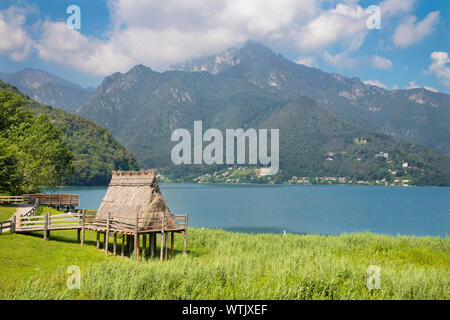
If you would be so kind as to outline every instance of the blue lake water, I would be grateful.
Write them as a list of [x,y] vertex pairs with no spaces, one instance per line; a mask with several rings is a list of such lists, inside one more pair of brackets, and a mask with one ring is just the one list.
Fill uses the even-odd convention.
[[[221,228],[229,231],[259,233],[280,233],[284,232],[303,234],[309,233],[336,234],[369,231],[375,233],[396,235],[439,236],[445,237],[450,234],[450,187],[392,187],[370,186],[313,186],[291,185],[233,185],[165,183],[161,185],[161,190],[172,213],[180,214],[189,213],[189,225],[195,227]],[[75,193],[81,196],[80,208],[98,209],[108,187],[64,187],[53,191],[57,193]]]

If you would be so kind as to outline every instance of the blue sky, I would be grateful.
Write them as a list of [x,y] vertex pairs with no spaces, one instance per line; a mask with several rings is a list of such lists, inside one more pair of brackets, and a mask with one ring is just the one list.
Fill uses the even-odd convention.
[[[450,28],[450,1],[388,0],[381,1],[335,0],[168,0],[164,1],[144,0],[112,0],[78,1],[55,0],[23,1],[0,0],[0,72],[15,72],[27,67],[40,68],[85,86],[97,86],[105,76],[115,72],[125,72],[135,65],[141,63],[159,71],[165,71],[168,66],[196,57],[217,53],[229,47],[242,45],[247,39],[260,41],[290,59],[330,72],[336,72],[349,77],[354,77],[390,89],[420,86],[433,90],[450,93]],[[69,30],[65,23],[67,18],[66,7],[75,4],[81,8],[81,30]],[[371,5],[378,5],[381,11],[381,29],[369,30],[365,24],[369,15],[366,9]]]

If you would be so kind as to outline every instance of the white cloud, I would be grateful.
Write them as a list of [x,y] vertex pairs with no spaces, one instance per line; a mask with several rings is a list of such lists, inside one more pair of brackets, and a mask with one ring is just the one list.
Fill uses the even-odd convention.
[[381,57],[377,55],[374,55],[371,62],[373,66],[379,69],[384,69],[388,70],[392,69],[393,65],[392,61],[386,58]]
[[301,28],[298,37],[298,45],[301,50],[310,51],[320,50],[337,43],[341,43],[349,50],[355,50],[359,48],[363,42],[369,30],[366,26],[366,11],[360,6],[351,6],[343,4],[338,4],[335,9],[331,9],[323,12]]
[[318,66],[314,57],[299,57],[294,61],[295,63],[305,65],[309,67],[313,67],[317,68],[317,66]]
[[366,84],[367,85],[371,85],[376,86],[383,89],[387,90],[390,88],[387,85],[377,80],[367,80],[362,82]]
[[[362,63],[361,58],[354,55],[364,42],[370,31],[366,26],[367,11],[359,5],[359,0],[338,0],[330,3],[340,2],[334,8],[322,9],[324,0],[184,0],[107,0],[112,23],[102,39],[84,35],[82,32],[67,29],[63,22],[46,21],[40,25],[39,38],[34,43],[23,29],[23,24],[17,23],[14,29],[18,34],[16,38],[2,36],[8,40],[0,42],[0,53],[5,52],[15,59],[26,57],[34,46],[37,50],[39,55],[43,59],[65,65],[91,75],[102,76],[118,71],[123,72],[137,64],[142,63],[157,69],[164,69],[170,65],[198,57],[213,54],[235,45],[241,44],[250,39],[264,42],[273,48],[279,46],[299,51],[302,55],[297,62],[312,66],[318,66],[314,58],[322,54],[324,61],[341,69],[359,67]],[[381,3],[382,15],[392,16],[408,13],[414,6],[415,0],[386,0]],[[412,21],[412,26],[418,30],[421,37],[425,36],[434,18],[429,16],[417,24]],[[391,70],[392,62],[388,59],[376,56],[369,63],[378,68]],[[3,15],[0,15],[0,35],[12,34],[11,23],[1,25]],[[334,55],[329,53],[336,50],[340,52]],[[24,18],[16,20],[24,22]]]
[[435,11],[430,13],[421,21],[416,23],[417,18],[414,16],[409,16],[405,18],[402,22],[396,29],[393,36],[393,41],[396,46],[404,48],[415,44],[423,40],[427,36],[433,33],[436,25],[439,21],[440,17],[440,11]]
[[309,21],[316,13],[320,0],[249,0],[245,1],[235,0],[195,0],[191,1],[177,0],[160,1],[138,0],[109,0],[108,4],[111,12],[112,25],[107,41],[87,37],[78,32],[64,28],[64,24],[48,21],[43,24],[43,33],[37,47],[41,58],[72,66],[84,72],[96,75],[106,75],[116,71],[126,71],[139,62],[158,69],[193,58],[216,53],[227,48],[244,42],[249,39],[262,40],[269,43],[290,43],[295,35],[291,31],[297,29],[299,21]]
[[28,35],[24,27],[27,19],[26,16],[28,9],[24,8],[11,7],[0,12],[0,53],[7,54],[12,60],[21,61],[27,58],[33,46],[33,41]]
[[417,85],[415,81],[410,81],[412,82],[409,82],[408,86],[405,87],[405,89],[413,89],[422,88],[427,90],[429,91],[436,92],[440,91],[435,88],[430,86],[426,86],[420,87],[422,86]]
[[415,81],[411,81],[405,88],[406,89],[414,89],[419,88],[421,87],[417,85]]
[[437,77],[445,86],[450,87],[450,67],[446,65],[450,63],[450,59],[447,52],[443,52],[435,51],[437,52],[433,52],[430,56],[432,60],[432,63],[429,68],[429,72]]
[[435,92],[439,92],[439,90],[433,87],[429,86],[424,86],[424,90],[425,89],[429,91],[431,91],[437,93]]
[[345,51],[334,55],[330,54],[328,51],[324,51],[323,57],[324,61],[340,70],[345,69],[350,69],[357,68],[360,64],[359,60],[358,58],[350,57],[349,55],[349,51]]
[[394,16],[403,14],[408,13],[412,11],[416,3],[416,0],[385,0],[387,1],[383,1],[380,5],[381,10],[381,14],[384,16]]

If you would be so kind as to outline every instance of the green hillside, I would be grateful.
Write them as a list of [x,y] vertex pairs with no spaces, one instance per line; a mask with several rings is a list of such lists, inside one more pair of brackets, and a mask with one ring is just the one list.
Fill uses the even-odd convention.
[[[134,155],[125,148],[110,134],[108,130],[91,121],[57,108],[40,104],[31,99],[27,96],[23,96],[27,99],[27,104],[26,109],[36,114],[46,114],[51,121],[55,126],[63,131],[63,140],[71,149],[73,156],[72,164],[74,168],[74,172],[73,176],[60,182],[60,184],[73,185],[103,185],[109,183],[112,170],[137,170],[139,166]],[[7,90],[15,93],[20,94],[17,88],[11,86],[0,81],[0,90]]]
[[[280,172],[276,182],[286,182],[293,176],[302,177],[341,176],[359,180],[383,179],[391,181],[404,176],[408,184],[450,185],[449,157],[391,136],[362,129],[342,120],[306,97],[290,100],[272,92],[262,89],[247,81],[220,77],[205,73],[175,71],[159,73],[141,65],[124,74],[117,73],[105,79],[90,102],[82,108],[80,114],[108,128],[115,137],[135,154],[144,168],[160,168],[165,175],[171,178],[190,179],[207,172],[223,169],[225,166],[186,165],[176,166],[171,163],[171,149],[176,144],[170,141],[172,131],[178,128],[184,128],[192,131],[194,121],[202,119],[204,131],[208,128],[226,129],[249,128],[280,128]],[[403,169],[402,165],[407,162],[409,169]],[[387,153],[388,157],[378,155]]]
[[240,48],[232,48],[215,56],[197,59],[177,66],[172,66],[173,70],[192,71],[204,70],[218,77],[246,80],[267,91],[291,99],[304,95],[312,99],[324,108],[336,115],[341,119],[351,122],[360,127],[388,134],[446,153],[450,153],[450,95],[434,92],[420,88],[407,90],[387,90],[371,85],[367,85],[357,78],[348,78],[335,74],[328,73],[296,63],[274,53],[271,49],[260,43],[250,41]]

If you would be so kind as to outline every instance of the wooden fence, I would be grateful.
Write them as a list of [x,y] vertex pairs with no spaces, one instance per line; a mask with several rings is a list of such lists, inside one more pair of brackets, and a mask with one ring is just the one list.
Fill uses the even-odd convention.
[[23,194],[23,201],[27,203],[37,200],[39,200],[40,205],[48,206],[53,207],[70,207],[74,208],[80,205],[80,196],[76,194]]
[[0,203],[20,204],[24,203],[23,202],[23,197],[21,196],[0,196]]
[[[85,210],[79,210],[75,213],[68,213],[52,215],[48,212],[41,216],[27,215],[21,215],[13,216],[12,220],[0,222],[0,235],[4,229],[9,229],[11,233],[23,233],[39,231],[43,231],[43,237],[45,241],[49,238],[51,230],[78,230],[77,240],[84,246],[85,234],[86,230],[97,231],[97,248],[100,248],[100,234],[104,234],[104,249],[106,254],[108,254],[109,234],[114,235],[113,249],[113,253],[116,254],[117,235],[122,233],[122,248],[121,253],[124,254],[125,239],[128,253],[134,251],[135,258],[139,259],[140,253],[140,236],[142,236],[143,243],[143,254],[145,254],[147,236],[149,236],[149,248],[150,256],[154,256],[156,249],[156,235],[161,233],[160,260],[167,260],[168,252],[168,236],[170,233],[171,239],[171,257],[174,253],[174,233],[184,233],[184,254],[187,254],[187,246],[188,214],[182,215],[172,215],[173,223],[167,224],[165,215],[149,220],[148,218],[112,217],[110,215],[106,221],[96,221],[96,214],[87,214]],[[130,219],[129,222],[123,222],[123,218]],[[117,221],[118,218],[122,221]]]
[[10,230],[11,229],[12,221],[10,220],[6,220],[8,221],[0,221],[0,235],[2,234],[4,229],[6,230]]
[[73,208],[79,206],[80,202],[80,196],[76,194],[25,194],[21,196],[0,196],[0,203],[21,204],[32,203],[39,199],[39,204],[52,207],[68,207]]

